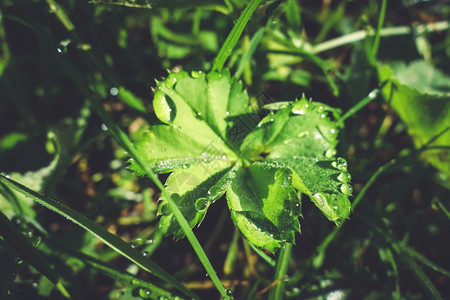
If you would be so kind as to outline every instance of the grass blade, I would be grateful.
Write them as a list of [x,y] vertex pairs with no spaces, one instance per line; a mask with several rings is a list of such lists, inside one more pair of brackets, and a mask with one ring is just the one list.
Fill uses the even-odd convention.
[[142,268],[174,286],[185,294],[198,299],[198,297],[186,288],[170,274],[165,271],[153,261],[142,255],[139,251],[134,249],[127,243],[115,235],[111,233],[104,228],[98,225],[83,215],[80,214],[62,203],[51,198],[40,194],[26,187],[15,181],[8,178],[3,175],[0,175],[0,182],[9,187],[31,198],[35,201],[49,209],[57,213],[88,231],[101,240],[110,247]]
[[253,36],[250,41],[248,48],[244,54],[243,55],[240,61],[237,69],[235,75],[236,78],[240,78],[240,77],[244,71],[244,69],[246,65],[250,60],[253,55],[263,36],[265,29],[266,28],[260,28]]
[[[70,294],[67,291],[62,284],[60,275],[54,271],[46,260],[37,249],[32,246],[29,241],[25,238],[20,230],[12,224],[6,216],[0,211],[0,234],[20,255],[24,259],[28,262],[53,283],[64,297],[71,298]],[[1,176],[0,180],[6,177]]]
[[285,279],[291,257],[291,253],[293,244],[287,243],[280,251],[274,276],[274,280],[278,282],[272,290],[271,288],[268,299],[271,300],[279,300],[284,298],[284,293],[286,280]]
[[126,283],[130,283],[138,288],[140,287],[147,289],[151,291],[151,298],[158,299],[166,297],[173,297],[173,295],[169,292],[164,289],[159,287],[154,284],[147,281],[144,281],[129,273],[115,268],[102,261],[90,256],[70,248],[58,242],[53,240],[49,240],[47,244],[51,247],[53,251],[64,251],[64,253],[69,255],[94,268],[105,274],[116,281]]
[[217,56],[214,61],[213,70],[221,71],[227,59],[231,54],[241,35],[246,25],[256,9],[258,7],[262,0],[251,0],[243,11],[230,32],[226,39]]
[[408,255],[404,255],[402,249],[396,244],[392,244],[393,248],[397,253],[397,254],[411,269],[417,280],[433,298],[439,300],[444,299],[428,277],[423,271],[417,263]]

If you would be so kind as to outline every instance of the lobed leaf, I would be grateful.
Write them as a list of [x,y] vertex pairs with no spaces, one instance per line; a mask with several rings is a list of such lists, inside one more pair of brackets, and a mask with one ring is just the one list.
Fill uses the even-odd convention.
[[[351,194],[350,175],[347,171],[347,164],[343,158],[335,159],[338,130],[331,118],[337,114],[335,110],[323,104],[302,99],[294,102],[273,103],[267,107],[277,112],[271,112],[258,123],[256,116],[250,108],[248,97],[241,84],[231,77],[228,71],[205,74],[201,72],[170,74],[165,81],[157,83],[153,104],[156,115],[163,124],[153,125],[135,145],[139,153],[155,172],[162,173],[172,172],[166,182],[166,188],[192,228],[201,223],[210,205],[225,193],[233,221],[247,239],[256,246],[273,252],[287,242],[294,243],[296,232],[300,231],[301,193],[307,195],[329,220],[339,223],[350,214],[350,203],[348,198]],[[183,237],[183,233],[163,198],[159,209],[161,229],[177,238]],[[144,174],[137,164],[132,161],[130,168],[139,174]]]

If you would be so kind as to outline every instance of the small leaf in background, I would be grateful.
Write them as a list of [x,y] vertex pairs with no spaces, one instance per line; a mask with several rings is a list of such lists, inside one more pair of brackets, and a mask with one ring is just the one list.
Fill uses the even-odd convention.
[[428,161],[435,167],[447,175],[450,176],[450,135],[450,78],[427,62],[421,61],[416,61],[407,65],[403,63],[393,63],[391,66],[383,65],[379,67],[379,73],[380,81],[389,80],[389,82],[382,90],[385,99],[408,127],[408,131],[412,138],[416,147],[419,148],[425,145],[435,148],[423,152],[422,157]]
[[[326,105],[309,101],[303,97],[300,101],[273,103],[267,107],[278,112],[271,112],[258,123],[254,113],[250,109],[248,96],[239,83],[225,71],[206,74],[201,72],[170,74],[166,81],[158,83],[158,89],[155,93],[153,104],[156,115],[164,124],[153,125],[136,144],[136,148],[151,168],[158,173],[171,173],[166,182],[166,189],[177,204],[191,227],[201,224],[210,205],[226,192],[227,199],[233,221],[249,241],[256,246],[273,252],[287,242],[294,243],[295,233],[300,231],[299,217],[301,213],[300,193],[306,194],[328,219],[338,224],[350,214],[350,203],[348,199],[352,192],[346,161],[342,158],[335,158],[338,130],[330,116],[336,117],[337,112]],[[184,236],[165,199],[161,203],[158,211],[161,216],[160,228],[177,239]],[[130,168],[142,176],[142,169],[132,160]]]

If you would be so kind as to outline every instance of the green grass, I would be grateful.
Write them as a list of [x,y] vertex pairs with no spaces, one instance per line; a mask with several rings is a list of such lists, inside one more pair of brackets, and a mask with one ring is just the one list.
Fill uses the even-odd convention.
[[[448,299],[450,278],[448,233],[450,202],[450,151],[449,136],[450,99],[449,8],[426,0],[417,2],[376,0],[330,2],[283,1],[199,0],[188,8],[185,1],[149,1],[29,1],[3,1],[0,5],[0,217],[0,299],[332,299]],[[164,183],[168,174],[156,174],[135,144],[146,131],[162,124],[152,105],[153,89],[172,72],[229,70],[232,77],[240,80],[248,93],[250,108],[263,118],[268,112],[258,108],[280,106],[272,102],[300,100],[302,95],[335,108],[328,113],[339,129],[336,157],[346,158],[353,188],[351,215],[337,226],[327,220],[302,191],[301,233],[274,253],[257,248],[248,241],[233,223],[225,196],[211,204],[202,225],[193,227]],[[177,241],[166,235],[166,228],[159,228],[158,199],[163,196],[185,238]],[[145,176],[139,177],[128,168],[131,157]],[[260,176],[261,183],[271,181]]]

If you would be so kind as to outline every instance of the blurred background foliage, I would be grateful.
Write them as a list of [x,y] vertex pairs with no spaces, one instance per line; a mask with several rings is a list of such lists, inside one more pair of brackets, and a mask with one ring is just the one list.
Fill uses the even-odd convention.
[[[312,210],[305,200],[301,236],[297,236],[286,283],[287,297],[306,299],[444,299],[449,297],[449,250],[450,80],[450,33],[448,23],[450,6],[448,1],[388,1],[383,27],[403,29],[387,31],[378,42],[374,35],[379,20],[381,0],[310,1],[280,0],[263,2],[251,19],[227,65],[243,82],[254,101],[265,104],[275,101],[291,101],[305,95],[346,112],[387,79],[392,79],[382,89],[383,96],[371,101],[346,122],[340,137],[339,154],[347,159],[356,196],[380,167],[389,165],[372,185],[326,253],[319,246],[335,226]],[[214,299],[217,294],[186,240],[176,242],[163,238],[157,229],[156,209],[159,192],[149,180],[137,177],[127,170],[127,154],[108,136],[108,130],[86,101],[92,97],[100,99],[119,125],[135,138],[157,121],[151,107],[152,87],[171,70],[210,70],[216,55],[245,4],[245,0],[151,1],[74,1],[3,0],[0,4],[0,170],[23,184],[60,200],[142,250],[205,299]],[[0,185],[0,210],[39,250],[62,277],[66,287],[75,299],[136,299],[157,297],[142,292],[142,284],[123,275],[125,271],[144,281],[155,281],[86,232],[29,199]],[[202,226],[195,231],[226,287],[232,287],[236,299],[265,299],[272,280],[273,267],[264,261],[235,233],[225,202],[218,201],[210,210]],[[21,258],[18,250],[0,238],[0,299],[63,299],[50,281]],[[120,271],[104,271],[101,260]],[[445,24],[441,30],[432,24]]]

